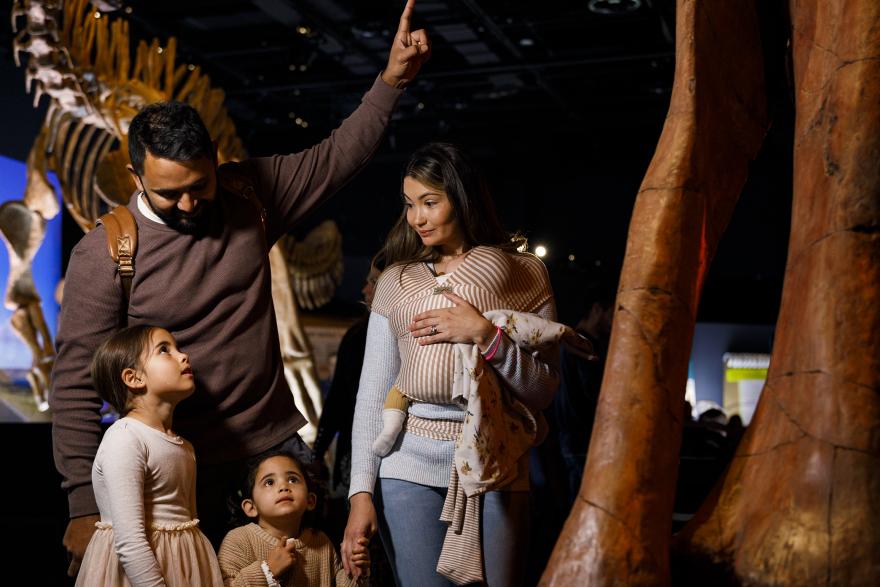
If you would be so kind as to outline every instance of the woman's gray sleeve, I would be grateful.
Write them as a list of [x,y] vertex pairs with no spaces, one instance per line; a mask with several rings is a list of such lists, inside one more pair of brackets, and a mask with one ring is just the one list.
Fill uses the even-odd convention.
[[[496,372],[499,378],[516,397],[532,410],[542,410],[549,406],[557,390],[559,383],[559,349],[557,345],[532,353],[520,347],[508,337],[502,335],[498,349],[489,362]],[[556,321],[555,301],[551,298],[539,308],[534,313],[548,320]]]
[[369,319],[364,360],[359,386],[352,430],[352,465],[349,497],[360,492],[373,493],[381,459],[372,452],[372,445],[383,427],[382,412],[386,396],[396,378],[400,368],[400,359],[398,345],[387,318],[374,312]]

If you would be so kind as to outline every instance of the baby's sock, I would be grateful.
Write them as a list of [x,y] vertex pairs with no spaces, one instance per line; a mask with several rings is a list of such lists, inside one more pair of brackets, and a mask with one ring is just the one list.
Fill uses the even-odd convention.
[[383,429],[372,445],[373,452],[378,456],[384,456],[388,454],[394,445],[403,427],[404,421],[406,417],[406,412],[396,409],[384,409],[382,414],[383,420]]

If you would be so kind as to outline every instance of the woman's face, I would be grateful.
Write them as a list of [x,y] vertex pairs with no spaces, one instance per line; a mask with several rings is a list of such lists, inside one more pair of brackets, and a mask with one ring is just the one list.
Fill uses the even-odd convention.
[[406,176],[403,181],[404,205],[406,209],[407,222],[419,235],[424,245],[436,247],[456,249],[462,245],[463,239],[458,221],[455,216],[450,199],[442,189],[430,187],[412,177]]

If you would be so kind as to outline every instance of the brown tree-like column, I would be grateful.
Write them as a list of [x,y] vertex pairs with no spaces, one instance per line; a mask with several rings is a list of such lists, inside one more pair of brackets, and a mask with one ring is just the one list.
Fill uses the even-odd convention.
[[676,70],[670,107],[660,141],[637,198],[631,222],[604,380],[580,493],[543,576],[541,585],[661,585],[669,583],[669,549],[673,501],[681,435],[684,393],[697,304],[705,275],[746,178],[748,162],[756,155],[766,130],[761,47],[753,5],[742,0],[679,0],[677,10]]
[[793,218],[782,303],[768,378],[752,424],[721,484],[676,541],[676,575],[690,583],[711,580],[746,585],[880,585],[880,4],[875,0],[852,0],[846,3],[812,0],[790,2],[797,114],[795,134]]

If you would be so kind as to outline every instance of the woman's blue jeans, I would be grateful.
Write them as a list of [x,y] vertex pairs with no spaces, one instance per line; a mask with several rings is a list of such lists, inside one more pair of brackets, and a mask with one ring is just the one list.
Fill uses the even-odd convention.
[[[447,489],[430,487],[395,479],[378,479],[375,499],[382,541],[394,571],[397,585],[401,587],[447,587],[454,584],[435,571],[448,525],[439,520]],[[528,546],[529,492],[513,492],[497,491],[486,494],[482,500],[481,536],[483,547],[485,574],[489,587],[511,587],[523,585]]]

